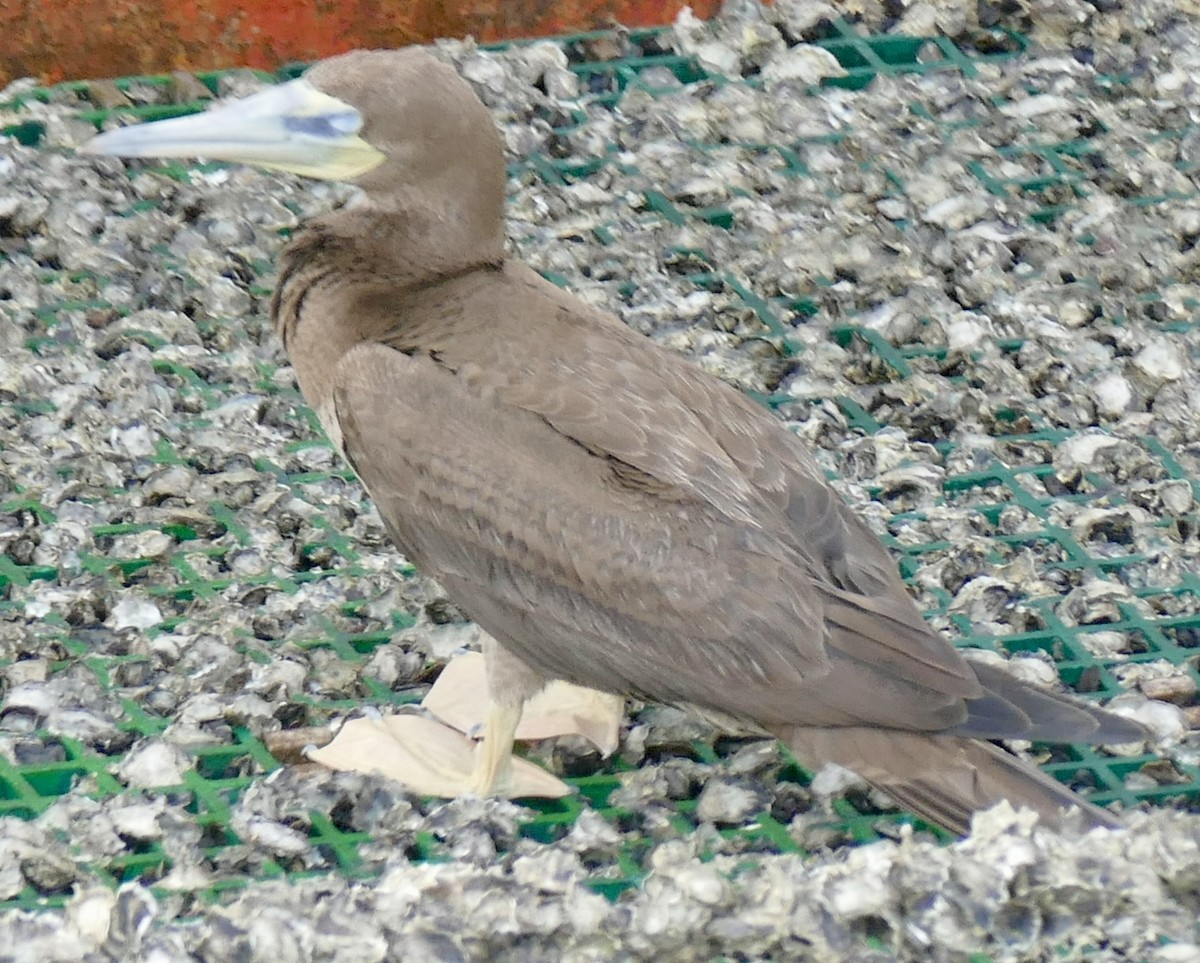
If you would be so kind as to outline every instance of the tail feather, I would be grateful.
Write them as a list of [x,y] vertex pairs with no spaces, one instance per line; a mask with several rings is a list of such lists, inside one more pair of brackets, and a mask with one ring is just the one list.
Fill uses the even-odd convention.
[[[1149,734],[1140,724],[1081,701],[1076,701],[1022,682],[1001,666],[969,660],[985,691],[984,698],[968,701],[968,719],[953,729],[954,734],[986,739],[1013,738],[1052,742],[1122,743],[1145,740]],[[1028,718],[1024,728],[1005,725],[995,707],[999,704],[1006,704]]]
[[1117,816],[1082,799],[1064,785],[1018,757],[993,744],[975,739],[863,727],[826,728],[794,727],[776,732],[803,764],[813,767],[831,761],[854,771],[871,784],[892,796],[903,808],[961,835],[968,831],[972,814],[1007,799],[1015,808],[1027,807],[1038,813],[1043,823],[1061,829],[1064,809],[1077,806],[1081,811],[1085,827],[1121,825]]

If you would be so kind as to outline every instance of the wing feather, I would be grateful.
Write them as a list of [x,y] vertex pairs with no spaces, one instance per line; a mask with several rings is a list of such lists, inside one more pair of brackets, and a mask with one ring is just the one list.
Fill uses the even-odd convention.
[[[858,660],[881,660],[902,679],[935,692],[968,698],[980,695],[981,688],[961,655],[926,623],[901,582],[895,564],[877,538],[829,486],[805,446],[751,399],[602,313],[589,310],[527,271],[514,291],[499,287],[491,290],[493,316],[521,325],[520,332],[488,331],[486,348],[475,335],[438,344],[438,358],[479,394],[541,417],[554,429],[591,452],[614,459],[671,490],[710,506],[724,519],[787,547],[801,569],[794,592],[823,595],[816,608],[839,610],[849,622],[844,638]],[[493,358],[491,365],[478,363],[486,350]]]
[[377,504],[397,544],[417,566],[446,583],[465,610],[518,655],[565,678],[594,686],[651,693],[662,699],[723,705],[722,689],[737,690],[739,706],[752,710],[761,699],[787,705],[804,682],[827,671],[821,604],[785,546],[755,529],[729,521],[702,500],[661,497],[620,484],[605,462],[536,415],[477,396],[430,358],[413,358],[378,344],[363,344],[351,350],[339,364],[336,409],[345,452]]
[[[459,604],[516,654],[573,681],[802,725],[871,723],[930,730],[960,723],[983,688],[962,656],[923,621],[878,539],[837,497],[802,444],[752,401],[602,314],[588,310],[521,267],[448,296],[436,339],[423,344],[363,344],[346,353],[336,371],[336,418],[346,452],[377,503],[397,543],[415,564],[453,588]],[[494,320],[490,328],[462,322],[483,310]]]

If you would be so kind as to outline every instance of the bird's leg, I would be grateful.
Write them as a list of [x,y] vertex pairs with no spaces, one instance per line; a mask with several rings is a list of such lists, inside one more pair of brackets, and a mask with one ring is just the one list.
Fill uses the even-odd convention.
[[479,795],[505,794],[511,779],[512,752],[516,730],[520,722],[525,702],[544,687],[546,679],[510,654],[490,637],[485,637],[483,643],[488,692],[488,705],[482,733],[482,743],[477,746],[474,767],[468,786],[470,791]]
[[513,705],[489,701],[481,740],[475,751],[475,761],[472,773],[467,785],[468,791],[477,795],[486,796],[494,794],[505,795],[505,790],[511,779],[512,752],[515,732],[520,721],[523,705]]

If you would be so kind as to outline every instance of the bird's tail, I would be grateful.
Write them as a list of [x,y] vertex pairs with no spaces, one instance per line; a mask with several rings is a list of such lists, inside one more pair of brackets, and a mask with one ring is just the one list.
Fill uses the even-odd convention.
[[967,833],[972,815],[1005,799],[1015,808],[1027,807],[1038,813],[1044,825],[1061,828],[1064,808],[1079,807],[1084,827],[1121,825],[1113,814],[1084,800],[1061,783],[1020,758],[991,743],[975,739],[863,727],[808,728],[791,726],[775,732],[803,764],[813,769],[828,761],[842,765],[892,797],[901,807],[961,835]]

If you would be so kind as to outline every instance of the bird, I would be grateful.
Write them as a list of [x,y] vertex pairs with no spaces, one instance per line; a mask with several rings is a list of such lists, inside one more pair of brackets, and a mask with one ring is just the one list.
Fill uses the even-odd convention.
[[1119,819],[998,744],[999,739],[1126,744],[1147,739],[1143,726],[1113,712],[1022,682],[1001,667],[972,660],[926,622],[879,538],[840,498],[800,438],[749,396],[548,281],[505,250],[505,147],[488,110],[456,70],[421,47],[351,52],[318,62],[295,79],[196,115],[109,130],[82,146],[89,153],[136,157],[206,157],[357,184],[362,201],[311,220],[282,249],[270,315],[305,398],[375,504],[396,548],[444,590],[483,631],[488,688],[483,737],[462,791],[485,795],[502,790],[523,705],[551,679],[693,709],[741,729],[775,736],[806,766],[839,763],[929,822],[964,835],[974,814],[1005,799],[1057,827],[1074,806],[1086,827],[1119,825]]

